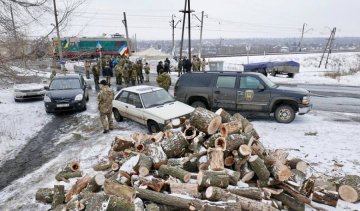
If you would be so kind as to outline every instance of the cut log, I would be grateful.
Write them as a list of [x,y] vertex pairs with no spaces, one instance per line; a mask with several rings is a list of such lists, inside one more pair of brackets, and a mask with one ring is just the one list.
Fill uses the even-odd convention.
[[134,201],[135,210],[133,211],[143,211],[145,210],[143,201],[139,198],[136,198]]
[[65,192],[64,187],[63,185],[54,185],[54,190],[53,188],[54,192],[52,202],[52,209],[54,209],[59,205],[64,203],[65,196]]
[[225,188],[229,185],[229,175],[228,175],[223,171],[200,171],[198,174],[197,178],[198,184],[200,187],[205,188],[212,186],[218,187]]
[[72,196],[79,194],[83,189],[87,187],[87,186],[90,182],[92,178],[89,176],[87,175],[82,178],[77,180],[77,181],[67,193],[66,192],[65,198],[65,202],[69,202],[71,200]]
[[231,121],[233,122],[223,123],[220,126],[220,133],[221,133],[223,137],[228,137],[228,135],[234,134],[238,134],[242,132],[242,125],[241,121]]
[[263,160],[256,155],[250,157],[249,162],[251,167],[259,179],[262,180],[266,181],[270,177],[270,173],[265,165]]
[[208,155],[210,164],[210,169],[214,171],[221,171],[225,168],[224,167],[223,150],[219,149],[213,149],[211,147],[208,151]]
[[309,166],[306,162],[300,159],[296,158],[291,160],[288,162],[288,166],[289,165],[291,169],[296,169],[300,171],[301,171],[306,174],[307,170]]
[[215,112],[215,114],[220,115],[222,119],[222,123],[224,123],[231,122],[236,120],[236,118],[235,118],[230,114],[223,109],[221,108],[219,109]]
[[207,155],[203,155],[205,156],[202,156],[198,159],[197,164],[199,172],[201,170],[208,170],[210,163],[208,159],[208,156]]
[[234,171],[230,169],[225,168],[224,170],[225,172],[229,177],[229,184],[233,185],[237,185],[237,184],[240,179],[240,172]]
[[164,136],[164,133],[163,132],[159,132],[157,133],[152,135],[151,140],[151,141],[156,143],[161,142]]
[[85,210],[85,205],[81,202],[78,200],[71,200],[71,201],[67,203],[66,208],[66,210],[73,211],[81,210]]
[[91,180],[89,184],[86,189],[91,192],[96,192],[100,191],[105,182],[105,178],[106,179],[104,175],[102,174],[98,174],[94,176]]
[[80,163],[77,161],[73,161],[69,163],[68,163],[64,169],[63,171],[71,172],[80,171]]
[[147,176],[149,173],[153,164],[152,161],[151,157],[147,156],[143,154],[140,154],[139,160],[137,164],[135,165],[134,170],[137,171],[140,176]]
[[231,156],[227,156],[224,160],[224,162],[225,166],[230,167],[234,165],[235,161],[234,156],[230,155]]
[[197,107],[190,115],[190,124],[199,130],[207,134],[213,134],[218,130],[221,123],[221,117],[210,111],[206,109],[199,107]]
[[244,126],[244,133],[245,133],[252,136],[256,139],[259,139],[260,137],[254,127],[250,122],[245,128]]
[[199,197],[198,186],[197,184],[181,183],[176,183],[172,182],[171,181],[170,186],[171,193],[176,194],[186,195],[197,198]]
[[248,164],[247,162],[240,167],[240,171],[241,181],[243,182],[247,182],[251,180],[255,175],[255,172],[250,169]]
[[292,210],[299,211],[304,211],[305,209],[305,204],[301,202],[298,201],[292,197],[284,193],[282,193],[278,195],[272,195],[272,199],[273,198],[280,201],[285,205],[292,209]]
[[187,128],[186,128],[184,132],[184,133],[186,140],[190,141],[194,139],[196,136],[196,128],[192,126],[191,126]]
[[106,163],[100,163],[94,166],[93,167],[94,170],[97,171],[107,171],[111,169],[112,163],[108,163],[110,162]]
[[173,206],[165,205],[158,204],[152,203],[148,203],[150,204],[146,204],[146,208],[145,211],[179,211],[179,209]]
[[111,195],[117,196],[123,199],[124,201],[133,202],[135,198],[136,194],[134,189],[126,185],[119,184],[117,181],[106,179],[105,182],[104,186],[104,190],[106,194]]
[[301,188],[303,186],[306,176],[303,172],[296,169],[292,169],[291,172],[292,174],[290,178],[289,177],[289,181],[295,182],[297,185],[297,186]]
[[340,184],[339,189],[338,191],[341,198],[345,201],[349,202],[354,203],[360,200],[360,177],[356,175],[346,175],[344,178],[339,181]]
[[300,190],[300,193],[306,196],[306,197],[310,197],[310,196],[314,189],[315,180],[311,178],[310,178],[306,180],[303,184]]
[[54,194],[54,189],[52,188],[41,188],[37,190],[35,198],[36,200],[44,203],[52,203]]
[[261,188],[277,185],[281,183],[280,182],[271,177],[267,180],[257,180],[257,185],[260,189]]
[[242,187],[232,186],[228,186],[226,190],[236,195],[241,196],[252,199],[261,201],[260,200],[264,199],[264,195],[263,191],[259,188],[253,187]]
[[107,206],[106,211],[116,211],[123,210],[130,211],[134,211],[135,209],[134,203],[131,202],[120,197],[114,196],[110,196],[108,202]]
[[336,192],[323,190],[322,192],[317,191],[313,192],[312,199],[315,202],[331,206],[336,207],[339,198],[339,194]]
[[214,147],[215,145],[215,140],[220,137],[221,137],[221,134],[219,133],[218,133],[211,135],[205,142],[204,140],[203,146],[206,148]]
[[145,145],[141,143],[136,143],[135,146],[136,151],[139,152],[143,152],[145,148]]
[[169,175],[179,179],[183,182],[185,182],[185,183],[189,181],[191,176],[191,173],[182,169],[178,167],[174,167],[166,165],[161,165],[159,169],[159,175],[160,177],[164,177],[165,175]]
[[177,157],[183,155],[187,148],[189,144],[189,143],[186,139],[183,133],[179,132],[175,134],[174,135],[172,138],[165,140],[162,141],[161,145],[163,149],[163,150],[168,158],[172,158]]
[[235,113],[233,116],[233,118],[234,118],[239,121],[241,121],[243,130],[247,127],[248,123],[249,124],[251,123],[244,117],[239,113]]
[[287,152],[283,150],[277,149],[274,151],[269,152],[269,156],[275,157],[277,160],[283,164],[286,164],[287,162],[288,152]]
[[119,152],[132,147],[134,146],[134,142],[132,140],[122,137],[115,137],[115,139],[112,145],[112,150],[117,151],[115,152]]
[[228,136],[227,135],[226,142],[226,151],[231,152],[234,150],[239,150],[237,149],[241,146],[239,145],[245,144],[246,138],[246,136],[239,134],[232,134]]
[[223,189],[216,187],[208,187],[206,190],[205,194],[206,198],[207,198],[214,201],[225,201],[234,200],[241,205],[241,208],[245,210],[260,211],[273,211],[277,210],[270,205],[250,199],[237,195],[230,193],[227,191]]
[[73,172],[71,171],[62,171],[58,173],[55,177],[56,180],[59,181],[69,182],[69,180],[68,179],[77,177],[81,177],[82,176],[82,172],[78,171]]
[[109,153],[108,154],[108,158],[110,162],[118,161],[124,158],[125,156],[125,155],[124,151],[117,151],[119,152],[112,150],[114,149],[110,149]]
[[265,158],[265,162],[267,166],[271,169],[271,172],[275,179],[281,181],[286,181],[291,177],[292,173],[290,169],[285,165],[276,157],[272,156],[274,155],[270,155]]
[[264,159],[267,154],[266,150],[265,149],[265,148],[261,142],[257,141],[255,141],[251,146],[252,150],[252,154],[254,155],[258,155],[261,159]]
[[113,162],[111,166],[111,170],[114,171],[118,171],[120,167],[119,163],[115,162]]
[[226,147],[226,139],[224,137],[220,137],[216,139],[214,145],[215,149],[219,149],[223,151],[225,151]]
[[198,171],[198,167],[197,158],[194,158],[188,161],[186,161],[186,159],[183,160],[187,162],[185,162],[183,163],[182,168],[187,171],[197,173]]
[[195,137],[192,142],[189,146],[188,149],[194,153],[198,153],[205,152],[206,150],[206,148],[200,144],[202,143],[200,142],[198,137]]
[[252,151],[252,148],[249,146],[245,144],[242,144],[239,148],[239,152],[241,155],[245,157],[246,156],[247,156],[251,155]]
[[[106,208],[107,204],[107,201],[109,197],[103,193],[90,193],[82,194],[82,192],[78,198],[78,199],[80,203],[81,204],[85,205],[85,211],[102,210],[102,209]],[[67,205],[67,210],[79,210],[78,207],[79,203],[75,208],[76,209],[70,209],[69,205],[68,207]],[[105,207],[103,208],[103,205],[105,205]],[[71,203],[70,201],[68,204]]]
[[140,158],[140,154],[136,155],[138,156],[133,156],[128,158],[121,166],[119,170],[121,176],[124,176],[130,179],[131,175],[136,174],[136,171],[134,170],[135,166],[137,166],[139,162]]
[[160,192],[164,187],[165,183],[166,182],[162,179],[151,177],[143,177],[139,179],[140,183],[140,184],[148,187],[153,190],[157,192]]
[[162,145],[154,144],[150,144],[147,149],[146,155],[152,158],[153,166],[156,170],[157,169],[162,165],[167,163],[167,157],[161,146]]

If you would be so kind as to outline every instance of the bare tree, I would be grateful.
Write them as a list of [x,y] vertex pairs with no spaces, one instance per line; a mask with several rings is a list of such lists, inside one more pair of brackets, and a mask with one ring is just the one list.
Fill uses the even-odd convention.
[[[20,79],[18,78],[10,66],[20,66],[26,68],[26,62],[30,60],[44,56],[48,56],[51,40],[49,36],[56,30],[54,26],[47,31],[39,34],[35,37],[27,37],[27,31],[44,28],[48,28],[52,21],[46,21],[54,15],[52,1],[48,0],[0,0],[0,81],[16,81]],[[70,20],[76,9],[87,0],[62,0],[63,6],[58,12],[60,29],[64,29]]]

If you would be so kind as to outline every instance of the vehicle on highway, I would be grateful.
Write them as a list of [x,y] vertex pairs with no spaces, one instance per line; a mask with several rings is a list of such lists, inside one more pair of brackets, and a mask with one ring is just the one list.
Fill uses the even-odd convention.
[[194,108],[185,104],[175,100],[168,92],[161,88],[152,86],[141,85],[139,86],[134,86],[122,89],[115,95],[113,103],[113,112],[115,120],[119,122],[123,120],[123,117],[127,118],[147,126],[150,133],[156,133],[163,129],[164,126],[172,121],[179,121],[179,117],[188,117],[190,113],[194,110]]
[[32,83],[28,83],[30,84],[15,84],[14,87],[14,98],[15,102],[18,102],[26,100],[40,100],[44,99],[45,89],[44,90],[44,85],[40,84]]
[[291,123],[294,119],[297,112],[300,115],[308,113],[311,107],[310,100],[309,91],[304,89],[287,87],[280,86],[274,83],[261,73],[223,71],[208,71],[206,72],[196,72],[184,74],[178,79],[174,89],[174,95],[177,100],[195,107],[203,107],[212,110],[222,108],[232,113],[236,112],[240,112],[246,116],[264,114],[268,115],[273,114],[276,120],[281,123]]
[[81,111],[86,110],[86,103],[89,99],[88,85],[82,76],[78,74],[57,74],[50,83],[49,87],[45,87],[47,91],[45,95],[44,100],[45,108],[47,113],[51,113],[67,111]]
[[244,72],[254,72],[261,73],[266,76],[269,74],[273,76],[280,74],[284,75],[288,75],[289,78],[293,78],[295,74],[299,73],[300,65],[298,62],[292,61],[282,61],[278,62],[262,62],[256,63],[244,64]]

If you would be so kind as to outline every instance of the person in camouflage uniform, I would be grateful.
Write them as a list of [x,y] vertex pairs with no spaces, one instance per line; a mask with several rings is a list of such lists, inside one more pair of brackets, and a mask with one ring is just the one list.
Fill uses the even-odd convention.
[[105,69],[107,62],[106,58],[105,57],[101,57],[101,61],[100,59],[101,63],[100,62],[101,66],[100,65],[101,69],[102,75],[105,76]]
[[205,66],[206,68],[207,63],[205,59],[206,58],[203,58],[201,64],[201,70],[204,71],[205,71]]
[[178,73],[178,76],[179,78],[182,74],[183,70],[183,66],[182,59],[179,58],[177,69]]
[[135,86],[136,84],[137,75],[138,71],[137,72],[138,66],[136,63],[133,63],[131,69],[131,82],[132,86]]
[[145,82],[149,82],[150,67],[148,63],[146,62],[144,67],[145,75]]
[[99,80],[101,65],[99,60],[95,65],[94,64],[92,68],[93,78],[94,76],[95,89],[98,90],[100,89],[99,84]]
[[143,79],[142,68],[142,64],[140,60],[138,61],[137,62],[136,66],[137,78],[137,82],[138,84],[143,83]]
[[166,90],[167,91],[169,90],[171,83],[171,79],[170,75],[165,72],[162,73],[158,76],[156,80],[159,86],[160,87]]
[[117,65],[116,63],[115,70],[116,84],[118,85],[122,85],[122,79],[123,71],[123,67],[120,62]]
[[56,69],[52,69],[52,71],[50,77],[50,82],[56,75]]
[[84,66],[85,70],[85,74],[87,79],[90,79],[90,70],[91,62],[89,60],[85,60]]
[[100,91],[97,98],[98,98],[98,109],[100,113],[100,117],[101,123],[104,129],[103,133],[107,133],[110,131],[108,130],[113,130],[112,110],[113,104],[112,106],[112,101],[114,97],[113,91],[110,89],[106,81],[102,80],[100,83],[101,90]]
[[130,78],[129,69],[132,69],[128,67],[130,67],[130,64],[128,60],[126,60],[124,61],[123,74],[124,82],[126,86],[128,86],[130,82]]

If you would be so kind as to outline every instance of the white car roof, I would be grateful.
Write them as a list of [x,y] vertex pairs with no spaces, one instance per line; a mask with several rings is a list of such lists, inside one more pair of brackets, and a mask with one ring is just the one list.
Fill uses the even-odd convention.
[[154,91],[161,90],[162,88],[154,86],[142,85],[138,85],[140,86],[133,86],[125,88],[124,88],[121,90],[128,91],[141,94],[141,93],[145,93]]

